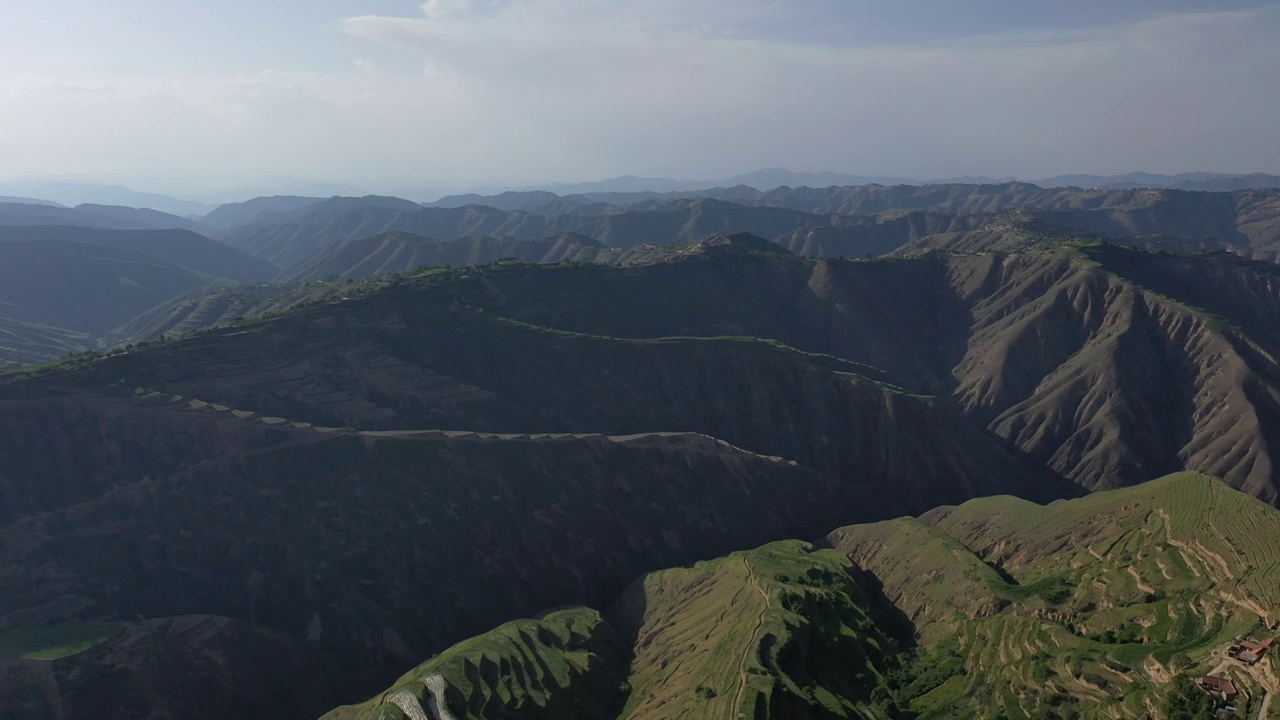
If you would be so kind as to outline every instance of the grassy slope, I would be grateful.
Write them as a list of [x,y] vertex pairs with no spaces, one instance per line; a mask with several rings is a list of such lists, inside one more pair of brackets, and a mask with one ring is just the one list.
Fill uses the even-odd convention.
[[[911,518],[843,528],[828,536],[829,550],[790,540],[687,567],[652,573],[637,581],[606,615],[632,649],[629,666],[609,676],[627,678],[618,708],[607,714],[584,712],[583,718],[874,718],[916,716],[923,718],[1126,718],[1156,715],[1182,676],[1225,671],[1256,704],[1264,685],[1277,690],[1280,680],[1265,662],[1252,678],[1236,665],[1216,670],[1222,645],[1238,634],[1258,634],[1277,617],[1276,575],[1280,558],[1267,540],[1280,536],[1280,513],[1214,479],[1186,472],[1132,488],[1041,506],[1009,497],[985,498]],[[455,649],[406,676],[397,687],[411,686],[426,672],[442,672]],[[509,641],[506,626],[463,647],[488,647]],[[918,643],[894,640],[905,627]]]
[[[405,715],[386,699],[394,692],[409,691],[426,705],[424,678],[439,674],[449,682],[448,707],[459,718],[619,718],[657,720],[716,717],[758,717],[885,718],[885,711],[871,704],[871,692],[900,666],[897,644],[884,632],[850,564],[843,554],[790,540],[688,567],[663,571],[641,578],[608,613],[620,636],[595,611],[581,608],[551,612],[538,620],[519,620],[458,644],[404,675],[394,686],[363,704],[335,709],[324,720],[394,720]],[[635,647],[628,653],[622,636]]]
[[615,633],[597,612],[583,607],[550,612],[538,619],[513,621],[485,634],[463,641],[410,671],[384,693],[361,704],[339,708],[325,715],[325,720],[395,720],[406,717],[401,708],[386,699],[393,693],[406,691],[417,697],[424,708],[428,705],[425,678],[440,674],[449,683],[446,705],[458,720],[478,718],[556,718],[603,717],[617,701],[625,666],[622,647]]
[[638,639],[630,674],[631,694],[620,717],[637,719],[727,717],[798,717],[871,718],[884,716],[870,701],[872,690],[883,683],[883,676],[899,667],[898,650],[844,555],[796,541],[786,541],[689,568],[654,573],[638,582],[618,603],[611,614]]

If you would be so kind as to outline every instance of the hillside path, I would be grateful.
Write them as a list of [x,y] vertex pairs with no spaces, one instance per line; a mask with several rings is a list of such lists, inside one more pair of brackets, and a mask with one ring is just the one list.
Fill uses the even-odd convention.
[[755,573],[748,560],[746,555],[742,555],[743,564],[748,574],[748,578],[750,583],[763,599],[764,604],[742,657],[740,664],[740,673],[739,684],[734,701],[729,709],[730,720],[736,720],[745,716],[740,710],[747,686],[747,666],[752,653],[757,645],[764,621],[766,612],[771,608],[771,600],[766,590],[761,586]]

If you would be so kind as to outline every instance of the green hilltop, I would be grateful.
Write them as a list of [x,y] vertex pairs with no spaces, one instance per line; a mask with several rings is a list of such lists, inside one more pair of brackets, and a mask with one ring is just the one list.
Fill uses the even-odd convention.
[[1280,617],[1280,549],[1266,540],[1280,535],[1280,512],[1208,476],[1184,472],[1145,484],[1042,506],[1007,496],[984,498],[910,518],[840,528],[818,543],[782,541],[715,560],[645,575],[604,612],[576,607],[513,623],[459,644],[411,671],[393,687],[361,705],[336,709],[325,720],[409,718],[392,699],[405,690],[429,707],[431,675],[447,680],[444,709],[457,718],[595,718],[604,719],[768,718],[1097,718],[1170,717],[1178,707],[1212,707],[1191,679],[1210,673],[1232,679],[1241,695],[1233,701],[1239,717],[1257,717],[1280,686],[1271,658],[1251,667],[1226,657],[1225,648],[1240,636],[1269,637]]

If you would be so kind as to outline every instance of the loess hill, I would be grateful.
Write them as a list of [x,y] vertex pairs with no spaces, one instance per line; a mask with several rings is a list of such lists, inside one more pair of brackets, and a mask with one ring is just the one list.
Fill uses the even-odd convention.
[[845,527],[816,543],[789,541],[643,577],[603,610],[569,608],[510,624],[447,649],[365,703],[334,709],[324,720],[425,717],[496,718],[674,719],[679,718],[1101,718],[1168,717],[1173,696],[1196,690],[1190,678],[1209,673],[1230,677],[1242,693],[1234,705],[1243,713],[1264,711],[1280,684],[1272,659],[1251,667],[1226,658],[1223,652],[1239,636],[1269,637],[1280,618],[1279,559],[1268,538],[1280,532],[1280,512],[1205,476],[1184,473],[1132,488],[1041,506],[1011,497],[985,498],[912,518]]
[[[192,336],[0,377],[0,702],[41,718],[94,710],[104,684],[117,688],[115,716],[137,714],[133,698],[160,698],[176,716],[312,717],[365,696],[387,714],[440,701],[464,717],[623,717],[698,717],[745,708],[757,717],[889,717],[892,708],[963,708],[993,664],[976,633],[1018,633],[1028,613],[1084,638],[1119,628],[1123,598],[1095,587],[1124,581],[1098,539],[1093,567],[1073,544],[1104,501],[1138,512],[1152,484],[1038,509],[1032,504],[1125,486],[1190,469],[1223,477],[1227,486],[1186,478],[1165,483],[1226,499],[1265,520],[1280,486],[1273,464],[1279,344],[1274,266],[1219,252],[1191,257],[1088,243],[999,253],[944,252],[880,261],[801,258],[762,238],[737,235],[648,252],[633,265],[499,263],[366,281],[228,292],[148,316],[141,327],[201,327],[200,314],[249,318]],[[1270,618],[1272,601],[1240,566],[1232,578],[1189,570],[1199,548],[1186,546],[1185,578],[1157,542],[1160,518],[1133,519],[1117,509],[1114,525],[1169,567],[1169,623],[1144,636],[1162,670],[1127,655],[1118,708],[1164,701],[1154,678],[1200,663],[1212,611],[1225,633],[1248,620],[1231,606]],[[1087,702],[1101,656],[1063,658],[1070,641],[1034,637],[1060,682],[1015,696],[1026,708]],[[867,557],[866,548],[936,544],[961,560],[913,575],[960,573],[923,609],[911,603],[940,589],[902,586],[889,557]],[[1025,527],[999,521],[1064,513],[1082,507],[1053,547],[1033,547]],[[391,693],[374,696],[399,673],[436,654]],[[992,624],[966,626],[941,610],[949,605]],[[1174,541],[1182,536],[1185,507],[1168,505]],[[966,501],[999,494],[1011,514]],[[809,546],[838,526],[919,516],[840,532]],[[1156,588],[1150,565],[1134,564],[1140,583]],[[219,657],[218,683],[197,683]],[[448,647],[523,616],[494,635]]]

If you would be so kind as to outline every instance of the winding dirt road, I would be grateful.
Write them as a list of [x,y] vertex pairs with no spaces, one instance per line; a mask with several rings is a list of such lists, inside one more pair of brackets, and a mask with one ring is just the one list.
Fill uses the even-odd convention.
[[767,592],[761,585],[745,554],[742,559],[744,567],[747,571],[749,582],[762,598],[764,605],[757,620],[750,639],[744,651],[740,664],[740,675],[738,687],[734,700],[729,709],[730,720],[737,720],[745,717],[745,713],[740,710],[744,697],[748,680],[747,675],[747,666],[759,641],[759,636],[763,626],[765,613],[771,608],[771,600]]

